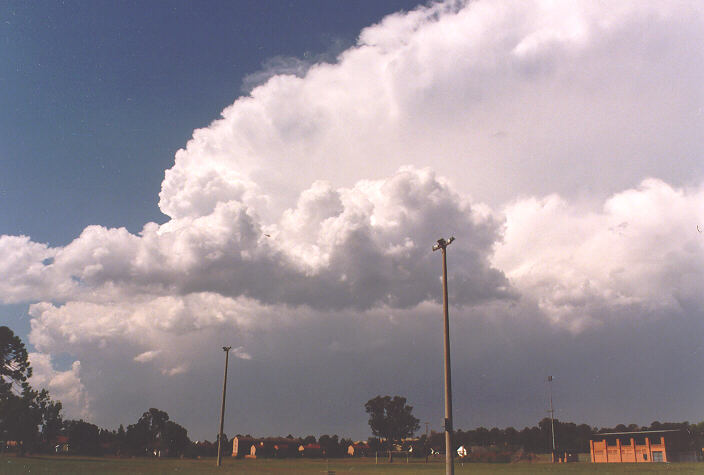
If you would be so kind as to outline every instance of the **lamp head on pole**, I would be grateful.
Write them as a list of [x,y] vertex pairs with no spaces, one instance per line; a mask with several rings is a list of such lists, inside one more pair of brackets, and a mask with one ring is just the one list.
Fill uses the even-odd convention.
[[230,346],[225,346],[221,348],[224,350],[222,351],[228,352],[230,351],[232,347]]
[[454,236],[446,240],[443,238],[438,239],[437,243],[432,247],[433,251],[435,251],[441,249],[445,250],[444,249],[455,240]]

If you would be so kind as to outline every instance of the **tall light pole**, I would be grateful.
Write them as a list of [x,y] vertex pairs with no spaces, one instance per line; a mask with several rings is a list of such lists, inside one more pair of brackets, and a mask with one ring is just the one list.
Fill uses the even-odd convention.
[[556,452],[555,440],[554,421],[554,413],[552,393],[552,383],[553,377],[548,375],[549,395],[549,401],[550,407],[549,411],[551,416],[551,425],[552,447],[552,460],[554,464],[556,462],[555,458]]
[[452,439],[452,405],[451,382],[450,348],[449,325],[448,295],[447,276],[447,265],[446,250],[447,246],[453,242],[455,238],[451,236],[448,241],[443,238],[439,239],[433,247],[433,251],[441,250],[442,254],[443,268],[443,296],[444,318],[444,364],[445,386],[445,417],[444,424],[445,428],[446,460],[446,475],[454,475],[454,459]]
[[221,413],[218,443],[217,466],[220,467],[221,463],[223,444],[222,444],[224,424],[225,404],[226,397],[227,377],[228,366],[229,356],[229,352],[231,349],[231,345],[226,347],[222,347],[226,355],[223,388],[222,398]]

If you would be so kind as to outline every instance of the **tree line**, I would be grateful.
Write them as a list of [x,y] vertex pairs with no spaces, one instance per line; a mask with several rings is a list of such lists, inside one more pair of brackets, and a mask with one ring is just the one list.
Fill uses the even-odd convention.
[[[528,453],[548,453],[552,452],[553,427],[556,453],[584,453],[590,450],[590,438],[594,433],[615,432],[632,432],[654,430],[684,429],[698,439],[704,439],[704,421],[694,425],[688,422],[662,423],[656,420],[648,426],[618,424],[614,428],[605,427],[601,428],[570,422],[564,422],[546,417],[532,427],[525,427],[520,430],[510,427],[504,429],[479,427],[471,430],[453,430],[453,452],[463,445],[467,449],[473,447],[503,449],[505,454],[519,450]],[[369,416],[368,423],[375,437],[368,439],[368,445],[374,450],[387,451],[404,450],[417,455],[425,455],[430,451],[444,451],[444,432],[432,432],[413,438],[419,427],[419,420],[412,415],[412,407],[406,403],[406,398],[398,396],[377,396],[366,403],[365,408]]]
[[[549,453],[552,449],[552,435],[550,418],[543,418],[535,427],[525,427],[520,430],[510,427],[504,429],[494,428],[489,429],[482,427],[466,431],[459,430],[454,433],[454,437],[456,448],[462,445],[466,447],[479,446],[521,447],[528,452],[539,453]],[[694,425],[687,422],[676,422],[662,423],[656,420],[648,426],[641,426],[634,424],[625,425],[621,424],[614,427],[592,427],[586,424],[576,424],[572,422],[562,422],[555,418],[554,423],[556,450],[560,452],[585,453],[590,451],[589,438],[595,433],[618,432],[633,432],[651,430],[684,429],[698,435],[704,435],[704,421]],[[443,433],[438,433],[433,437],[443,437]]]

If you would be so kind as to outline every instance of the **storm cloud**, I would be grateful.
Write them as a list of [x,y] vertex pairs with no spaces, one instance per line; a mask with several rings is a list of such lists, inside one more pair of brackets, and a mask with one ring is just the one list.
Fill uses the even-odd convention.
[[[336,432],[357,437],[366,435],[363,402],[380,393],[405,395],[424,420],[440,421],[440,257],[430,249],[438,237],[457,237],[449,249],[457,426],[532,424],[544,416],[543,378],[555,373],[562,419],[599,424],[694,418],[701,385],[690,376],[694,366],[667,373],[668,361],[702,361],[701,345],[694,336],[702,334],[704,239],[695,226],[704,222],[703,142],[704,68],[704,11],[697,3],[477,2],[435,3],[389,16],[361,32],[357,44],[339,54],[338,59],[251,77],[269,78],[229,105],[210,126],[196,130],[165,173],[158,204],[167,221],[147,224],[136,235],[123,228],[88,227],[68,245],[54,248],[25,236],[0,236],[0,298],[4,303],[28,303],[37,380],[64,402],[68,414],[111,427],[135,418],[148,407],[160,407],[200,437],[213,432],[222,344],[236,347],[231,407],[248,407],[229,414],[228,431],[264,435]],[[57,371],[51,357],[62,353],[75,361],[70,370]],[[606,399],[613,405],[605,414],[594,401]]]

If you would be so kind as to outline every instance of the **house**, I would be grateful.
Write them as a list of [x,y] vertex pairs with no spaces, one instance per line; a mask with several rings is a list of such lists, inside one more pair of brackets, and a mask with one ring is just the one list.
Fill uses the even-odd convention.
[[55,453],[60,454],[65,454],[70,452],[69,437],[65,435],[58,435],[54,440],[54,449]]
[[305,445],[301,444],[299,445],[298,450],[300,456],[312,458],[322,457],[325,454],[320,444],[314,443],[310,443]]
[[348,456],[368,456],[371,452],[370,446],[367,442],[359,441],[353,443],[348,446],[347,451]]
[[242,458],[250,454],[251,448],[255,444],[255,439],[251,437],[241,436],[237,436],[232,439],[233,448],[232,449],[232,457]]
[[[22,445],[22,441],[9,440],[8,441],[4,441],[4,449],[14,451],[19,450]],[[0,441],[1,444],[3,442],[1,441]],[[0,450],[1,453],[3,451],[1,450]]]
[[694,438],[689,431],[682,429],[674,429],[670,430],[602,433],[593,434],[590,439],[590,447],[591,461],[595,463],[616,463],[625,462],[636,463],[691,461],[697,461],[697,449]]
[[299,439],[277,437],[263,438],[239,437],[233,438],[233,446],[232,457],[261,458],[283,458],[294,457],[298,455],[298,448],[301,442]]

